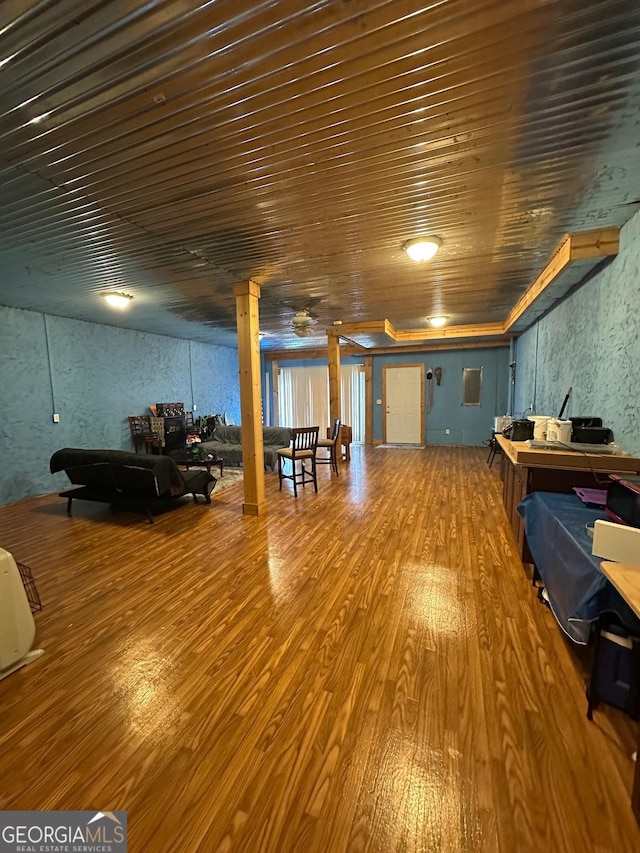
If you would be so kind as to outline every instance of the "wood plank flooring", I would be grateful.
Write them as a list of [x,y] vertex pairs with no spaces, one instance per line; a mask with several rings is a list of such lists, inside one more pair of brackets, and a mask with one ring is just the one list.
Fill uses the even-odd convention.
[[589,724],[584,693],[585,659],[565,641],[549,610],[538,603],[519,560],[503,510],[497,466],[487,469],[484,450],[469,448],[387,449],[352,447],[352,464],[341,466],[339,480],[320,468],[318,496],[310,486],[295,500],[287,483],[279,494],[276,474],[267,476],[268,516],[243,517],[241,486],[213,496],[212,505],[185,503],[148,525],[143,515],[111,514],[106,506],[77,502],[69,519],[65,501],[53,494],[0,508],[0,544],[32,569],[46,609],[35,617],[43,657],[0,683],[0,809],[126,809],[131,851],[247,851],[251,853],[385,851],[532,851],[601,853],[640,850],[640,833],[629,806],[638,726],[616,710],[602,705]]

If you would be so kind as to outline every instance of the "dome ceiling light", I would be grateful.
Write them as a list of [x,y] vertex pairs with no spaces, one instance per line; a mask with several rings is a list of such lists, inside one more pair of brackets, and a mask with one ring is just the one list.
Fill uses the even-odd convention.
[[123,310],[128,306],[133,297],[130,295],[120,292],[106,292],[101,295],[110,306],[116,308]]
[[436,253],[442,244],[441,238],[434,236],[426,236],[424,237],[419,237],[408,240],[403,244],[403,249],[414,262],[424,262],[430,260]]
[[447,316],[434,316],[429,318],[428,317],[428,321],[432,327],[437,328],[441,328],[446,324],[447,320]]

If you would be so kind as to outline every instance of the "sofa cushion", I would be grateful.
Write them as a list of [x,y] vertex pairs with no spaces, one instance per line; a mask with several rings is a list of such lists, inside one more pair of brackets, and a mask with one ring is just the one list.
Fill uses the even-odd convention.
[[263,429],[263,440],[265,445],[278,448],[288,447],[291,441],[292,435],[292,430],[288,427],[265,426]]
[[216,427],[212,440],[226,444],[242,444],[241,427],[239,426],[230,426],[220,425]]

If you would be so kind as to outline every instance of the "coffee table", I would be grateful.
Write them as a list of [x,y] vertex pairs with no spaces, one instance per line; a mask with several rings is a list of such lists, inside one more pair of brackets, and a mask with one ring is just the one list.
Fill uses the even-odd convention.
[[221,478],[224,474],[224,459],[214,455],[209,454],[203,457],[196,456],[192,456],[187,452],[173,456],[177,464],[185,466],[188,471],[190,467],[206,467],[207,471],[210,475],[212,466],[219,466],[220,474]]

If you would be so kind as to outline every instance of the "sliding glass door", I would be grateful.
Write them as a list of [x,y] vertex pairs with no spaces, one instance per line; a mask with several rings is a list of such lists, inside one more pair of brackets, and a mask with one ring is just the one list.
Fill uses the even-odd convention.
[[[279,377],[279,424],[286,426],[298,426],[319,425],[322,436],[326,427],[330,427],[328,368],[324,367],[281,367]],[[341,365],[342,422],[352,427],[353,442],[363,442],[365,418],[364,405],[364,370],[362,365]]]

